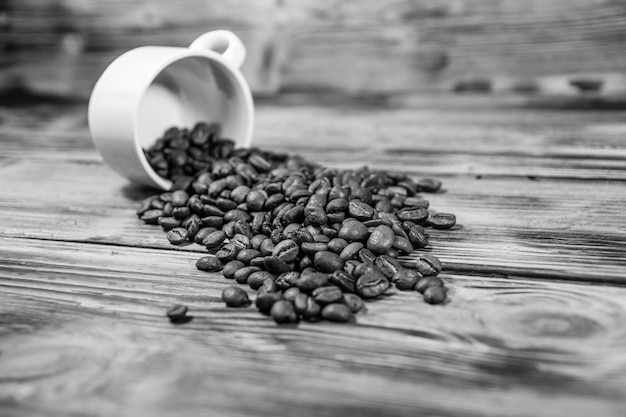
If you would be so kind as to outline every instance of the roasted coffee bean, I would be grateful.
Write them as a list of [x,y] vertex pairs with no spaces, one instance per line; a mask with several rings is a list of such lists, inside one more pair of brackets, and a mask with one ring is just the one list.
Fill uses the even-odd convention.
[[196,263],[196,268],[202,271],[213,272],[221,270],[223,266],[223,264],[219,259],[214,256],[205,256],[198,259]]
[[[233,277],[237,283],[241,284],[245,284],[248,283],[248,279],[249,277],[252,273],[260,271],[260,268],[255,266],[246,266],[244,267],[239,269],[234,273]],[[254,288],[252,289],[256,289],[258,288]]]
[[202,244],[202,242],[207,236],[216,231],[217,231],[217,229],[213,227],[202,227],[196,234],[193,239],[195,243]]
[[244,185],[240,185],[231,191],[230,197],[234,202],[238,204],[242,203],[247,200],[246,199],[251,190],[248,186]]
[[249,238],[243,234],[235,233],[233,237],[230,239],[230,243],[234,245],[240,250],[248,249],[252,247],[251,246]]
[[319,252],[328,250],[328,243],[318,242],[304,242],[301,244],[301,248],[304,253],[308,255],[314,255]]
[[233,244],[229,243],[220,248],[215,254],[215,257],[219,259],[222,263],[226,263],[235,259],[240,249]]
[[415,268],[423,277],[437,275],[442,269],[442,265],[440,261],[436,256],[429,254],[421,254],[416,261]]
[[410,241],[407,239],[401,236],[396,236],[392,247],[399,251],[399,253],[405,254],[409,254],[413,251],[413,247]]
[[207,204],[203,206],[203,211],[206,216],[221,217],[225,216],[225,212],[213,205]]
[[283,292],[283,296],[285,300],[292,302],[294,301],[297,295],[301,293],[300,289],[296,287],[292,287],[287,289]]
[[362,222],[354,220],[355,221],[350,221],[343,224],[338,233],[338,237],[344,239],[349,242],[358,241],[364,241],[368,234],[368,228]]
[[313,239],[315,243],[325,243],[325,244],[329,243],[331,239],[329,237],[322,234],[317,234],[319,235],[314,235]]
[[308,300],[309,296],[307,294],[303,293],[299,293],[294,297],[293,302],[294,308],[296,312],[298,315],[302,315],[306,310],[308,305]]
[[300,278],[300,273],[295,271],[291,271],[289,272],[283,273],[278,276],[275,281],[276,286],[280,290],[285,290],[296,285],[297,280]]
[[147,224],[158,224],[158,220],[163,216],[163,211],[159,209],[152,209],[144,212],[141,216],[141,220],[145,222]]
[[250,211],[256,211],[254,212],[263,211],[265,203],[268,197],[266,192],[263,190],[251,190],[247,196],[246,201],[247,206]]
[[293,265],[286,262],[275,256],[266,256],[264,259],[264,266],[266,270],[274,274],[278,275],[283,273],[288,272],[293,270]]
[[310,255],[306,255],[302,257],[298,263],[298,269],[301,270],[305,270],[305,269],[313,266],[313,260]]
[[423,296],[424,301],[430,304],[439,304],[444,303],[447,297],[447,294],[444,287],[430,286],[424,291]]
[[427,246],[429,242],[425,234],[419,230],[421,228],[414,227],[409,230],[408,234],[409,240],[413,248],[417,249],[422,248]]
[[328,250],[329,250],[335,253],[340,254],[343,250],[348,244],[348,243],[345,239],[339,238],[333,238],[328,244]]
[[246,222],[241,220],[237,220],[239,221],[235,221],[235,223],[233,227],[233,230],[235,234],[241,234],[245,236],[249,239],[253,238],[253,234],[249,223]]
[[415,290],[423,294],[427,288],[432,287],[444,287],[444,282],[440,278],[433,276],[427,276],[420,279],[415,286]]
[[[266,280],[273,282],[276,278],[276,276],[267,271],[263,271],[256,267],[256,270],[249,274],[245,283],[247,283],[252,289],[257,290],[263,285]],[[255,267],[250,267],[253,268]]]
[[373,219],[376,213],[376,210],[368,204],[362,201],[358,200],[351,200],[349,203],[349,209],[348,207],[349,214],[357,220],[364,221]]
[[293,306],[291,302],[284,300],[278,300],[271,306],[270,313],[275,322],[279,324],[286,323],[291,323],[297,321],[298,317]]
[[341,270],[337,270],[329,275],[329,283],[334,285],[339,288],[344,292],[354,293],[356,290],[356,278],[348,272]]
[[235,221],[240,220],[247,222],[248,222],[252,219],[251,215],[244,211],[237,209],[231,209],[224,214],[224,221],[227,222]]
[[369,249],[365,248],[364,248],[360,250],[358,254],[358,258],[363,262],[367,263],[374,264],[376,257]]
[[311,297],[307,297],[307,303],[306,308],[301,314],[302,318],[308,321],[318,320],[320,316],[321,312],[321,306]]
[[356,283],[356,293],[363,298],[374,298],[383,294],[389,287],[389,282],[385,276],[381,273],[376,271],[368,271],[359,278]]
[[428,218],[429,214],[427,209],[420,207],[406,207],[398,211],[397,216],[400,221],[411,221],[418,224],[424,222]]
[[171,202],[174,207],[182,207],[186,205],[188,201],[189,197],[188,193],[186,191],[182,190],[176,190],[178,191],[174,191],[171,195]]
[[306,292],[310,292],[316,288],[327,285],[329,281],[328,274],[315,272],[304,275],[302,275],[296,280],[295,285],[301,290]]
[[236,286],[229,286],[222,291],[221,297],[228,307],[238,307],[250,305],[250,301],[247,292],[240,287]]
[[436,229],[449,229],[453,227],[456,223],[456,215],[449,213],[436,213],[428,218],[425,225],[431,226]]
[[365,303],[358,295],[350,293],[345,293],[347,294],[343,294],[342,302],[350,308],[353,313],[357,313],[365,308]]
[[222,273],[224,277],[230,279],[234,279],[234,274],[240,269],[246,266],[244,263],[238,260],[234,260],[227,263],[223,266]]
[[352,242],[345,246],[345,247],[338,256],[345,261],[352,259],[354,259],[358,254],[364,247],[363,243],[357,242]]
[[396,273],[402,269],[402,267],[398,261],[388,255],[382,255],[377,257],[374,263],[388,279],[391,279]]
[[417,185],[421,191],[432,193],[439,191],[442,185],[442,182],[436,179],[430,178],[421,178],[417,183]]
[[179,323],[187,319],[188,307],[184,305],[174,305],[166,310],[166,315],[172,323]]
[[278,243],[274,248],[272,255],[287,263],[295,261],[296,257],[297,257],[300,250],[298,244],[294,241],[290,239],[286,239]]
[[395,234],[391,227],[385,225],[381,225],[376,227],[374,231],[370,235],[367,241],[367,248],[371,251],[376,255],[380,255],[386,253],[392,246],[395,240]]
[[343,270],[349,274],[352,275],[356,266],[357,266],[362,262],[355,260],[348,260],[346,261],[345,261]]
[[274,193],[276,194],[269,195],[267,199],[265,200],[264,207],[265,210],[272,210],[279,206],[281,203],[285,202],[285,198],[284,194],[280,193]]
[[278,292],[278,289],[275,283],[275,278],[269,277],[263,281],[261,285],[257,290],[257,295],[261,295],[265,293],[276,292]]
[[320,272],[327,273],[331,273],[338,270],[342,269],[344,264],[344,260],[340,256],[335,253],[328,251],[321,251],[315,253],[314,258],[314,265]]
[[163,216],[164,217],[159,217],[158,222],[158,223],[164,230],[168,231],[175,228],[180,226],[180,220],[173,217],[169,217]]
[[407,197],[404,201],[403,203],[405,207],[420,207],[426,209],[428,209],[430,204],[428,200],[422,199],[418,197]]
[[262,256],[261,252],[255,249],[249,248],[245,248],[247,249],[243,249],[237,254],[236,258],[237,260],[242,262],[247,265],[249,265],[252,259]]
[[259,251],[265,256],[268,256],[272,254],[275,246],[271,239],[267,239],[262,241],[259,247]]
[[202,244],[208,249],[210,249],[218,247],[225,241],[227,236],[225,232],[221,230],[218,230],[208,235],[202,240]]
[[176,227],[176,228],[169,230],[167,234],[167,238],[170,243],[175,245],[179,245],[187,241],[188,233],[186,229],[181,227]]
[[260,312],[264,314],[269,314],[273,304],[280,300],[284,300],[282,293],[272,292],[267,292],[256,296],[255,305]]
[[308,203],[304,210],[305,221],[305,225],[312,225],[316,226],[325,225],[327,221],[327,217],[326,213],[322,207],[314,204]]
[[191,210],[187,207],[174,207],[172,211],[172,216],[176,219],[181,220],[185,219],[190,216],[191,212]]
[[396,287],[400,290],[414,290],[417,283],[422,277],[417,271],[406,269],[402,269],[397,272],[391,277],[391,282],[395,283]]
[[323,307],[321,311],[321,315],[323,319],[336,322],[347,322],[353,319],[353,314],[351,309],[347,305],[340,303],[332,303],[334,304],[329,304]]
[[328,286],[319,287],[313,290],[311,294],[314,299],[318,304],[323,305],[338,302],[342,300],[343,294],[342,290],[338,287],[333,285],[326,285]]
[[256,234],[250,239],[250,243],[253,249],[260,250],[260,246],[262,242],[269,238],[267,236],[263,234]]

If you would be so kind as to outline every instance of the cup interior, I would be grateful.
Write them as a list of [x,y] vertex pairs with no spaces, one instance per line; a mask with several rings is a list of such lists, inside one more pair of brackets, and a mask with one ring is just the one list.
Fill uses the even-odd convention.
[[[178,59],[161,70],[149,85],[140,101],[136,118],[136,129],[137,147],[148,149],[169,127],[192,128],[198,121],[221,124],[223,137],[232,139],[240,146],[247,146],[248,134],[251,118],[245,93],[232,71],[217,61],[201,56],[192,56]],[[139,153],[143,158],[143,152],[138,148]]]

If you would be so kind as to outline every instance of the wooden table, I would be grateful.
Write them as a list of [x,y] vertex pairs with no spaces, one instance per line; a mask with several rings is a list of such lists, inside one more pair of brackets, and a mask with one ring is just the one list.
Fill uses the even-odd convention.
[[[255,145],[294,152],[333,167],[369,166],[407,170],[414,177],[431,176],[443,179],[445,191],[427,197],[435,210],[457,213],[458,225],[451,231],[432,231],[428,250],[445,261],[443,276],[450,288],[448,305],[428,306],[416,292],[396,292],[370,304],[354,325],[304,322],[294,326],[279,326],[252,308],[225,308],[219,294],[229,283],[218,274],[204,273],[193,267],[202,247],[173,248],[158,227],[145,226],[134,215],[139,200],[153,192],[130,184],[103,164],[88,135],[85,103],[42,102],[31,106],[1,108],[0,122],[0,416],[464,416],[622,416],[626,414],[626,180],[626,122],[623,102],[615,102],[603,111],[588,108],[589,99],[454,95],[398,97],[360,102],[313,101],[296,96],[258,103]],[[175,303],[188,304],[195,319],[185,325],[173,326],[164,316],[165,308]]]

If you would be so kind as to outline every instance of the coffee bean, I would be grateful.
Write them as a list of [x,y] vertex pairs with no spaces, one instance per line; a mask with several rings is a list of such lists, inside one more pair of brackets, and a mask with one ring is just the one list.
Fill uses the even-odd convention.
[[345,246],[345,247],[338,256],[345,261],[352,259],[354,259],[358,254],[364,247],[363,243],[357,242],[352,242]]
[[250,305],[250,301],[247,292],[240,287],[236,286],[229,286],[222,291],[221,297],[228,307],[238,307]]
[[303,319],[310,321],[318,320],[320,318],[321,310],[321,306],[311,297],[307,297],[306,302],[307,302],[305,310],[301,314]]
[[395,259],[387,255],[382,255],[377,257],[374,263],[389,280],[399,271],[403,269],[399,262]]
[[312,291],[316,288],[324,286],[328,284],[329,278],[327,274],[314,272],[305,275],[301,275],[296,281],[295,284],[300,290],[308,292]]
[[171,322],[175,323],[179,323],[183,321],[187,318],[188,307],[184,305],[174,305],[166,310],[166,315],[170,320]]
[[158,222],[159,218],[163,216],[163,210],[157,209],[152,209],[146,211],[142,214],[141,219],[143,221],[147,224],[158,224]]
[[456,215],[449,213],[436,213],[428,218],[425,224],[431,226],[436,229],[449,229],[453,227],[456,223]]
[[323,305],[338,302],[342,299],[343,293],[339,287],[332,285],[327,286],[319,287],[313,290],[311,294],[314,299],[318,304]]
[[296,285],[297,280],[300,278],[300,273],[295,271],[286,272],[281,274],[276,278],[275,283],[279,290],[285,290]]
[[415,290],[423,294],[427,288],[434,287],[444,287],[444,282],[440,278],[432,276],[428,276],[420,279],[415,286]]
[[339,238],[337,238],[339,237],[331,239],[331,240],[328,244],[328,250],[329,250],[335,253],[340,254],[344,248],[348,245],[348,243],[345,239]]
[[255,305],[259,311],[265,314],[269,314],[273,304],[280,300],[284,299],[282,293],[272,292],[267,292],[257,296],[255,300]]
[[224,245],[215,253],[215,257],[217,258],[224,264],[231,261],[235,259],[237,255],[240,250],[236,245],[229,243]]
[[286,323],[291,323],[297,321],[298,317],[293,306],[291,302],[284,300],[278,300],[271,305],[270,313],[275,322],[279,324]]
[[237,254],[236,258],[237,260],[242,262],[247,265],[249,265],[252,259],[262,256],[261,252],[255,249],[249,248],[247,248],[242,250]]
[[408,235],[409,240],[413,248],[417,249],[425,247],[429,244],[428,240],[424,233],[420,231],[420,228],[414,227],[409,230]]
[[413,251],[413,247],[411,243],[408,239],[405,238],[400,236],[396,236],[392,247],[402,254],[409,254]]
[[208,249],[210,249],[218,247],[225,241],[227,237],[225,232],[221,230],[216,230],[218,231],[213,232],[208,235],[202,240],[202,244]]
[[370,235],[367,241],[367,248],[371,251],[376,255],[380,255],[386,253],[392,246],[395,240],[395,234],[391,227],[385,225],[381,225],[376,227],[374,231]]
[[297,243],[289,238],[278,243],[274,248],[272,255],[276,257],[285,262],[293,262],[298,255],[300,249]]
[[368,271],[359,278],[356,283],[356,293],[363,298],[374,298],[383,294],[389,287],[389,282],[382,273],[375,271]]
[[351,310],[347,305],[339,303],[332,303],[334,304],[329,304],[323,307],[321,311],[321,315],[323,319],[336,322],[347,322],[353,319],[353,314]]
[[258,268],[248,275],[246,282],[251,289],[257,290],[264,284],[266,280],[268,280],[273,283],[276,279],[276,276],[267,271],[260,270],[260,268]]
[[358,256],[358,257],[362,262],[374,264],[376,257],[369,249],[365,248],[364,248],[359,251]]
[[308,255],[314,255],[319,252],[328,250],[328,243],[320,242],[305,242],[301,244],[301,248],[304,253]]
[[427,276],[437,275],[442,269],[442,265],[440,261],[436,256],[429,254],[421,254],[416,261],[415,268],[420,274],[426,277]]
[[[244,263],[238,260],[234,260],[227,263],[223,266],[222,273],[224,277],[230,279],[234,279],[234,274],[240,269],[246,266],[245,265]],[[215,259],[217,258],[212,258]]]
[[348,272],[341,270],[337,270],[329,275],[329,282],[334,285],[338,287],[345,292],[354,293],[356,290],[356,278]]
[[213,272],[221,270],[223,265],[221,261],[214,256],[205,256],[198,259],[196,263],[196,268],[202,271]]
[[338,237],[344,239],[349,242],[360,241],[364,241],[368,234],[368,228],[362,222],[354,220],[343,224],[338,233]]
[[268,197],[266,192],[262,190],[251,190],[247,196],[246,201],[247,206],[250,211],[258,212],[263,210],[266,201]]
[[427,303],[432,304],[439,304],[444,303],[447,297],[447,294],[444,287],[432,286],[426,289],[423,294],[423,298]]
[[436,192],[441,188],[442,184],[442,182],[436,179],[430,178],[421,178],[417,183],[418,186],[422,191],[432,193]]
[[331,273],[338,270],[342,269],[344,264],[344,260],[340,256],[335,253],[328,251],[321,251],[314,254],[314,265],[320,272],[327,273]]
[[163,216],[158,218],[158,223],[164,230],[168,231],[175,228],[180,226],[180,220],[173,217]]
[[174,207],[182,207],[186,205],[188,201],[189,197],[188,193],[186,191],[182,190],[176,190],[178,191],[174,191],[171,195],[171,202]]
[[169,230],[167,234],[167,238],[170,243],[175,245],[179,245],[187,241],[188,233],[186,229],[181,227],[176,227],[176,228]]
[[420,207],[406,207],[397,212],[397,216],[400,221],[411,221],[418,224],[424,222],[428,218],[429,214],[427,209]]
[[[246,266],[244,267],[239,269],[234,273],[233,277],[237,283],[241,284],[245,284],[248,283],[249,277],[252,273],[256,272],[261,271],[259,267],[253,266]],[[257,288],[253,288],[253,289],[257,289],[258,287]],[[267,271],[262,271],[265,272]]]
[[293,270],[293,265],[286,262],[275,256],[266,256],[264,259],[264,266],[266,270],[274,274],[278,275]]
[[376,215],[376,210],[368,204],[362,201],[357,200],[353,200],[349,202],[349,206],[348,210],[350,215],[356,219],[362,221],[370,220],[374,218],[375,213]]
[[397,289],[402,290],[414,290],[417,283],[422,277],[417,271],[406,269],[402,269],[397,272],[391,277],[391,282],[395,283]]
[[352,313],[357,313],[365,308],[365,303],[358,295],[350,293],[345,293],[347,294],[343,294],[342,302],[349,307]]

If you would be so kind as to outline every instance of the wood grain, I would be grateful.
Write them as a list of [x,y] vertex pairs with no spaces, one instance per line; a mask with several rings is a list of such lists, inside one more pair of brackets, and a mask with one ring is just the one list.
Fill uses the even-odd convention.
[[626,79],[622,71],[626,62],[623,44],[626,31],[624,4],[620,1],[553,0],[537,2],[471,0],[464,2],[437,0],[424,3],[403,0],[369,1],[231,1],[184,0],[176,3],[160,0],[110,1],[106,2],[62,0],[44,4],[35,0],[6,1],[4,31],[0,44],[8,53],[0,57],[0,86],[24,85],[35,90],[87,97],[97,77],[114,58],[128,49],[148,44],[185,46],[201,33],[214,28],[225,28],[237,32],[248,46],[249,54],[243,71],[256,93],[270,95],[286,91],[326,90],[350,94],[400,93],[410,91],[461,89],[473,85],[485,85],[482,91],[521,90],[529,85],[540,92],[573,91],[567,81],[573,76],[595,77],[605,81],[603,91],[626,91]]
[[[165,415],[185,409],[185,415],[201,415],[210,409],[212,415],[291,415],[345,415],[348,411],[366,416],[431,414],[436,415],[552,416],[618,415],[624,404],[625,334],[620,324],[626,317],[626,290],[620,288],[529,281],[522,278],[499,280],[446,274],[452,302],[438,308],[425,304],[416,293],[395,293],[368,305],[368,311],[357,318],[358,326],[321,323],[279,327],[252,308],[226,309],[218,299],[228,281],[218,275],[197,271],[193,266],[194,255],[162,250],[57,242],[53,245],[28,239],[2,238],[0,272],[2,321],[0,328],[0,399],[17,415],[81,415]],[[162,312],[169,304],[188,303],[195,319],[179,328],[168,323]]]

